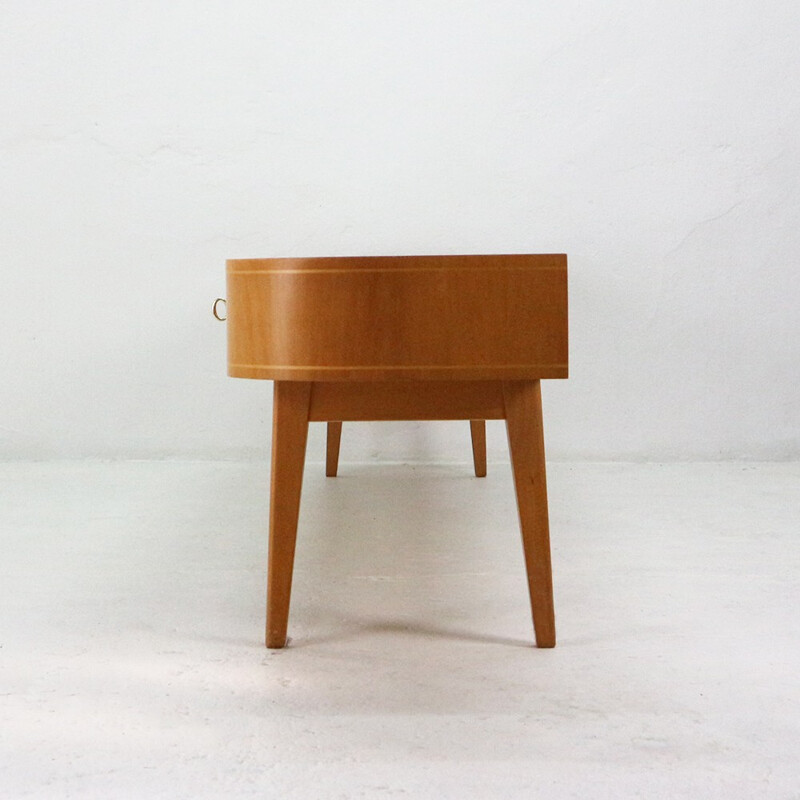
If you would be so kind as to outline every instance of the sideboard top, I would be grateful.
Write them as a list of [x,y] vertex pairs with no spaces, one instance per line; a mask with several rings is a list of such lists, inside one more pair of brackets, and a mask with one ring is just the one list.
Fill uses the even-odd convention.
[[393,256],[357,256],[227,259],[227,269],[229,273],[308,271],[365,270],[369,271],[451,269],[498,269],[565,268],[567,255],[563,254],[474,254],[470,255],[415,255]]

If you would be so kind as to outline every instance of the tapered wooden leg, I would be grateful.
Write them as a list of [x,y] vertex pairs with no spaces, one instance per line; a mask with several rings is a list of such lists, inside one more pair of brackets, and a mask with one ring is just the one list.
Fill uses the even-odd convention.
[[286,642],[297,527],[307,438],[311,385],[305,382],[275,381],[274,388],[272,455],[267,601],[266,646],[270,648],[282,648]]
[[333,477],[337,476],[342,426],[342,421],[329,421],[327,424],[327,441],[326,464],[326,476]]
[[538,647],[555,647],[555,629],[548,516],[545,461],[540,381],[524,381],[504,382],[503,389],[507,428],[525,558],[536,641]]
[[486,454],[486,435],[485,420],[470,420],[470,425],[475,475],[478,477],[485,477],[487,473]]

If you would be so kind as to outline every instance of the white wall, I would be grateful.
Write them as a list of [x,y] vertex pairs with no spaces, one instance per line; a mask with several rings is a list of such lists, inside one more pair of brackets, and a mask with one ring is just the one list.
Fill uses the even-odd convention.
[[[567,252],[571,260],[571,380],[544,386],[549,454],[561,458],[797,457],[800,453],[798,310],[800,238],[800,6],[793,2],[459,2],[455,0],[238,2],[10,2],[0,10],[0,266],[3,297],[0,348],[0,457],[266,455],[271,384],[225,378],[224,327],[210,317],[211,300],[224,292],[224,258],[254,256],[479,252]],[[352,425],[343,444],[343,458],[468,458],[466,424]],[[490,426],[491,457],[504,457],[502,425]],[[322,457],[321,425],[314,428],[310,458]]]

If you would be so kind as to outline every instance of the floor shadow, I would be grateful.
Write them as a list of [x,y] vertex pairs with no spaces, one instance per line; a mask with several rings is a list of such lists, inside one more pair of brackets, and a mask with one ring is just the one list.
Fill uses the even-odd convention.
[[370,635],[387,635],[429,639],[445,639],[458,641],[518,648],[535,648],[533,636],[530,641],[491,634],[484,634],[462,629],[426,625],[421,623],[389,620],[371,620],[349,624],[346,630],[340,630],[335,633],[316,635],[294,639],[290,636],[288,644],[294,649],[298,649],[332,643],[340,643],[364,638]]

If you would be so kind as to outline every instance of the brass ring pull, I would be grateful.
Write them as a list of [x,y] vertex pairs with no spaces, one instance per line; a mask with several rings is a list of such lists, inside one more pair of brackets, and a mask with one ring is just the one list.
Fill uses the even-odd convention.
[[214,302],[212,309],[212,312],[215,318],[219,321],[225,321],[227,318],[227,312],[225,317],[219,316],[218,309],[218,305],[220,302],[224,304],[227,310],[227,306],[225,298],[217,298]]

